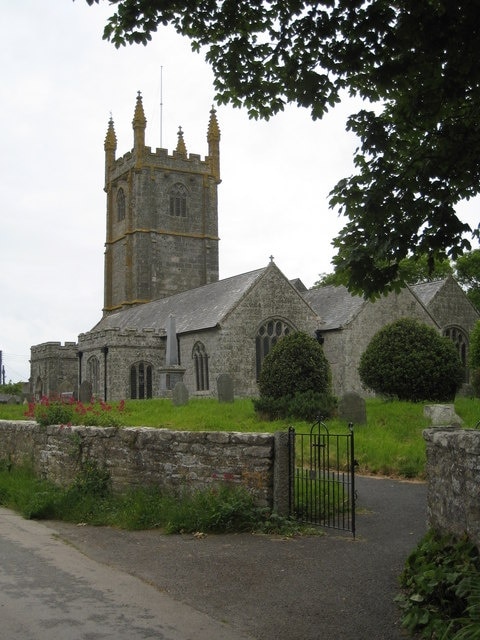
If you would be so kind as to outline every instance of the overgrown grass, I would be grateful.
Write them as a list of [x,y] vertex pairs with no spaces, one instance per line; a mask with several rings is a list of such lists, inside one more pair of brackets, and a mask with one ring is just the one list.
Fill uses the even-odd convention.
[[4,464],[0,469],[0,505],[17,511],[27,518],[38,519],[50,519],[94,525],[107,525],[129,530],[158,528],[167,533],[195,533],[245,531],[290,535],[299,531],[301,527],[296,521],[279,517],[267,510],[256,507],[252,497],[247,490],[237,486],[219,484],[205,490],[191,493],[186,491],[176,494],[164,492],[151,488],[130,490],[123,493],[114,493],[111,489],[108,474],[92,465],[83,469],[69,487],[63,488],[45,480],[40,479],[27,467],[10,467]]
[[[424,403],[414,403],[368,399],[367,404],[367,425],[355,425],[355,456],[359,464],[358,472],[409,478],[424,478],[425,446],[422,434],[423,429],[429,426],[429,422],[423,415]],[[272,432],[285,430],[292,425],[300,432],[307,432],[310,428],[310,423],[285,419],[271,422],[259,419],[255,413],[251,399],[238,399],[233,403],[219,403],[214,399],[193,399],[186,406],[176,407],[167,399],[127,401],[121,415],[123,425],[145,426],[178,430],[205,431]],[[480,418],[480,399],[458,398],[455,403],[456,411],[464,421],[466,427],[474,427]],[[0,405],[0,419],[25,419],[25,407],[16,405]],[[346,431],[348,425],[338,420],[327,420],[327,426],[332,434]]]

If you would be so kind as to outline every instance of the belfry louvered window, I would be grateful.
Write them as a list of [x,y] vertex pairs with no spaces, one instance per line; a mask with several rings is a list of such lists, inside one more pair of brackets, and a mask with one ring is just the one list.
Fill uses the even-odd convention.
[[126,202],[124,190],[120,187],[117,192],[117,221],[125,220],[126,210]]
[[187,197],[188,193],[186,187],[179,183],[175,183],[170,190],[170,210],[169,208],[170,215],[178,217],[186,217],[187,213]]

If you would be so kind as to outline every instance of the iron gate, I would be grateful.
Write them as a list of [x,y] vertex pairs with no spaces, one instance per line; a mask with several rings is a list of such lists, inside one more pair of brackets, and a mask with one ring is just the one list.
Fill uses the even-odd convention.
[[290,485],[290,514],[302,522],[351,532],[355,536],[355,475],[354,438],[353,424],[349,425],[347,434],[330,434],[326,425],[319,419],[312,426],[309,433],[296,433],[294,427],[289,427]]

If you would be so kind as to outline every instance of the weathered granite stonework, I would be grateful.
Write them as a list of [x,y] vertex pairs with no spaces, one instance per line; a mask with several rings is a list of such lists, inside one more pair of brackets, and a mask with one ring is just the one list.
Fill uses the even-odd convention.
[[286,468],[287,442],[271,434],[226,432],[190,432],[142,427],[108,428],[81,426],[54,426],[42,427],[31,421],[0,421],[0,459],[16,464],[27,461],[39,475],[62,485],[70,484],[86,460],[93,460],[102,468],[109,469],[114,489],[139,486],[156,486],[162,489],[175,491],[183,489],[200,490],[219,482],[225,482],[244,486],[254,497],[257,505],[273,507],[283,515],[288,515],[288,476],[278,470]]
[[428,482],[427,503],[427,510],[429,526],[442,532],[462,536],[465,532],[480,549],[480,430],[439,427],[425,430],[424,434],[427,450],[427,478]]
[[[480,316],[452,276],[439,281],[415,285],[372,302],[351,294],[344,286],[319,287],[308,291],[298,278],[290,282],[274,263],[272,256],[267,267],[219,280],[218,190],[220,183],[220,131],[215,111],[211,110],[207,133],[208,153],[204,158],[188,152],[181,128],[178,133],[177,147],[171,152],[146,146],[146,121],[141,94],[137,96],[133,122],[133,148],[117,157],[117,139],[112,118],[109,122],[105,142],[106,239],[105,244],[103,316],[96,325],[78,336],[78,343],[49,342],[31,347],[30,393],[37,399],[73,392],[77,397],[83,381],[90,382],[93,396],[108,401],[170,396],[175,383],[182,378],[191,396],[217,396],[217,376],[227,373],[232,379],[235,397],[258,397],[258,376],[265,356],[286,331],[303,331],[320,337],[331,368],[333,393],[339,396],[352,391],[364,397],[374,393],[362,386],[358,371],[359,360],[373,337],[386,324],[408,316],[431,326],[454,342],[465,368],[465,383],[468,378],[469,334]],[[171,330],[170,350],[166,349],[168,329],[174,321],[176,337]],[[169,353],[175,357],[175,363],[169,362]]]

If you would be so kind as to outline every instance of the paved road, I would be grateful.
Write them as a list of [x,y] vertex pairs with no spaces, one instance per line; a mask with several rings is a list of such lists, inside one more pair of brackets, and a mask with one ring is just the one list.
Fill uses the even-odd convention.
[[139,640],[143,639],[168,640],[248,640],[246,635],[237,632],[191,607],[180,603],[156,588],[128,574],[90,559],[71,546],[59,540],[53,530],[41,524],[25,520],[5,509],[0,510],[0,640]]
[[[76,571],[88,566],[87,575],[80,578],[78,616],[70,611],[73,620],[84,619],[89,624],[96,614],[90,597],[82,598],[84,579],[89,588],[98,589],[99,615],[111,616],[112,635],[70,635],[63,633],[69,626],[63,623],[61,638],[172,638],[186,640],[191,637],[228,640],[245,635],[258,640],[399,640],[406,637],[399,627],[399,612],[393,600],[398,591],[397,579],[406,558],[426,530],[425,504],[426,488],[424,484],[399,482],[387,479],[357,478],[358,499],[357,538],[335,532],[322,536],[309,536],[290,539],[246,534],[198,537],[190,536],[166,536],[156,531],[126,532],[108,528],[80,527],[63,523],[25,523],[21,526],[38,528],[40,545],[33,554],[33,566],[25,566],[16,574],[19,584],[10,600],[28,588],[31,574],[37,572],[35,562],[53,562],[51,584],[55,584],[57,574],[62,584],[76,578]],[[141,635],[145,617],[154,614],[159,635]],[[122,603],[129,592],[123,615],[113,609],[115,602]],[[59,548],[70,551],[76,559],[66,561]],[[63,547],[52,535],[52,531],[70,544]],[[115,591],[125,580],[128,585],[121,595]],[[48,634],[18,637],[43,640]],[[2,521],[17,518],[0,511]],[[137,636],[123,629],[132,624]],[[96,577],[102,566],[106,573],[100,580]],[[61,606],[71,609],[69,597]],[[0,605],[5,596],[1,581]],[[0,541],[6,536],[1,526]],[[11,530],[7,542],[16,534]],[[193,635],[189,623],[196,628]]]

